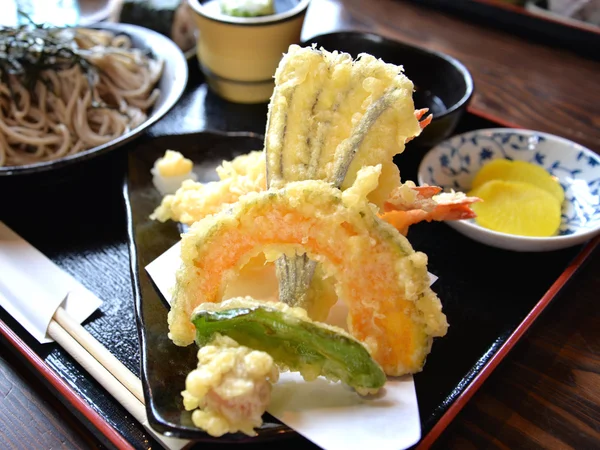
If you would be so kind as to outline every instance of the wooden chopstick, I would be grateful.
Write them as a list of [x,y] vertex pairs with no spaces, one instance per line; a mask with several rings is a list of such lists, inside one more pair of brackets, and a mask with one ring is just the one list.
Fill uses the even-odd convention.
[[89,353],[56,321],[52,319],[47,330],[49,336],[53,339],[64,349],[91,375],[122,405],[139,421],[142,422],[146,420],[145,409],[144,404],[137,399],[117,378],[94,357]]
[[141,381],[111,353],[64,310],[62,306],[57,309],[54,315],[54,320],[73,338],[123,385],[130,392],[143,404],[145,403]]
[[[63,310],[59,315],[61,322],[67,323],[71,330],[72,334],[56,320],[51,321],[47,330],[48,335],[64,349],[112,396],[160,443],[166,448],[172,450],[178,450],[188,445],[190,441],[163,436],[154,431],[149,425],[143,400],[138,399],[124,384],[133,380],[122,381],[117,377],[129,372],[137,381],[141,393],[141,382],[104,347],[97,341]],[[72,333],[79,335],[79,339],[85,340],[88,348],[93,349],[105,362],[114,360],[119,363],[109,369],[92,354],[74,337]],[[121,371],[123,367],[126,372]],[[126,374],[124,378],[129,378]]]

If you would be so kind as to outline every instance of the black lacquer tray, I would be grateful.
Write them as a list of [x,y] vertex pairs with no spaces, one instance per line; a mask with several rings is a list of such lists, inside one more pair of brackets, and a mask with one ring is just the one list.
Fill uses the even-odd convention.
[[[97,159],[85,174],[74,170],[69,179],[45,181],[43,187],[32,178],[27,185],[0,183],[3,196],[0,218],[57,264],[79,280],[105,302],[83,326],[130,369],[138,373],[141,360],[130,266],[127,212],[123,205],[123,180],[127,178],[127,150],[131,150],[129,172],[145,177],[137,163],[147,166],[163,145],[185,151],[196,151],[195,158],[205,158],[211,167],[219,156],[228,157],[234,152],[252,149],[255,139],[237,136],[232,139],[241,147],[220,147],[217,153],[204,154],[194,149],[195,136],[159,137],[166,134],[191,133],[201,130],[264,133],[267,104],[247,106],[231,104],[221,100],[208,90],[195,64],[191,63],[189,85],[181,100],[168,115],[132,146]],[[592,251],[596,242],[563,251],[541,254],[518,254],[490,248],[469,240],[443,224],[420,224],[411,229],[409,237],[415,248],[429,254],[429,269],[441,277],[434,287],[441,297],[451,325],[448,335],[435,343],[424,371],[415,377],[423,430],[421,445],[433,441],[536,318],[550,302]],[[39,345],[4,310],[0,309],[0,342],[25,361],[40,379],[86,426],[107,448],[160,448],[153,438],[63,350],[55,344]],[[425,149],[412,145],[397,160],[404,179],[416,179],[416,168]],[[280,448],[282,435],[286,438],[285,445],[310,449],[311,444],[289,432],[274,435],[272,443],[243,444],[244,448]],[[149,252],[160,252],[168,239],[176,239],[172,225],[164,224],[168,236],[152,241],[150,231],[144,245],[138,240],[137,253],[148,259]],[[152,197],[145,203],[134,202],[134,186],[143,186],[143,180],[130,177],[131,233],[144,233],[135,226],[135,220],[156,198]],[[466,114],[455,133],[472,129],[493,127],[497,124]],[[165,322],[145,323],[164,329]],[[206,449],[206,442],[197,446]]]

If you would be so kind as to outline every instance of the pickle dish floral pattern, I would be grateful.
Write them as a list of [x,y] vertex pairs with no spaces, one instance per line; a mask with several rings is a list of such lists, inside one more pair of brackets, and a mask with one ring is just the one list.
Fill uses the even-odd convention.
[[[468,191],[472,180],[480,168],[492,159],[524,160],[541,166],[558,179],[565,191],[565,201],[562,208],[562,220],[558,236],[584,234],[591,236],[594,230],[600,231],[600,156],[588,149],[569,140],[545,133],[530,130],[508,129],[499,129],[476,130],[455,136],[439,144],[426,154],[419,167],[419,184],[441,185],[446,191],[453,190]],[[471,224],[476,223],[470,219]]]

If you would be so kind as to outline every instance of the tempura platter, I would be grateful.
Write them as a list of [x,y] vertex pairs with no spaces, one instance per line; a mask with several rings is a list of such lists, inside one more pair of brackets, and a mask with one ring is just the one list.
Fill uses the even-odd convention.
[[[448,336],[436,341],[423,372],[414,375],[424,438],[431,439],[452,417],[491,369],[491,361],[498,361],[519,336],[515,333],[530,313],[538,314],[561,287],[553,283],[583,248],[579,247],[542,256],[538,254],[518,254],[491,248],[474,242],[460,235],[443,223],[422,223],[411,228],[408,237],[414,247],[428,254],[430,271],[439,278],[432,287],[442,300],[450,325]],[[174,222],[161,224],[148,219],[160,197],[152,184],[150,172],[153,163],[167,147],[181,152],[203,170],[198,173],[200,180],[211,181],[211,168],[240,153],[255,149],[261,140],[256,137],[205,132],[174,137],[155,138],[131,152],[129,180],[125,193],[130,215],[130,240],[139,328],[143,351],[142,375],[149,400],[148,412],[151,423],[160,431],[173,433],[178,436],[212,442],[258,441],[293,432],[275,420],[267,418],[257,437],[249,438],[242,435],[227,435],[216,440],[192,427],[190,418],[175,401],[195,356],[196,349],[174,347],[167,338],[167,304],[145,270],[147,265],[178,241],[182,228]],[[544,268],[532,272],[529,267]],[[512,282],[502,283],[506,278]]]

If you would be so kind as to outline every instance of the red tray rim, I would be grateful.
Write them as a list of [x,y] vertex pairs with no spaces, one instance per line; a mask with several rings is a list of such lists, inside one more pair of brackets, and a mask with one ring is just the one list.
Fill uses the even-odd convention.
[[33,369],[39,373],[55,390],[55,395],[60,395],[92,424],[113,444],[119,449],[134,450],[133,446],[119,433],[95,410],[67,384],[67,382],[62,378],[36,353],[20,338],[18,334],[11,329],[4,321],[0,320],[0,333],[18,353],[22,359],[32,366]]
[[542,313],[557,296],[562,289],[594,251],[600,242],[600,235],[589,241],[554,282],[523,320],[494,355],[490,359],[432,428],[417,444],[416,449],[421,450],[428,449],[437,439],[483,384],[499,364],[509,353],[520,340]]

